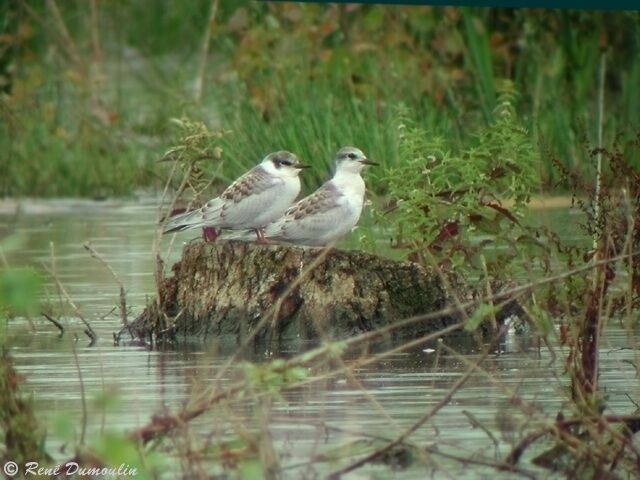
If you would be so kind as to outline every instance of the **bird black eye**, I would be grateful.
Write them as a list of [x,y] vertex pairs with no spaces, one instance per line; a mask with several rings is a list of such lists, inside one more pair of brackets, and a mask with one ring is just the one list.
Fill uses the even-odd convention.
[[356,155],[354,153],[350,153],[346,156],[348,156],[348,158],[353,160],[356,159]]
[[282,160],[280,163],[287,166],[291,166],[292,164],[292,162],[288,160]]

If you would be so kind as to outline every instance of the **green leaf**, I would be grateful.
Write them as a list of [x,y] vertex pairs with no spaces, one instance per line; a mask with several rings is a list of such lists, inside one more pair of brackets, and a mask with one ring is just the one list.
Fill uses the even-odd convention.
[[384,22],[384,17],[382,9],[374,6],[363,18],[362,21],[364,28],[370,31],[375,31],[379,29],[383,26]]
[[112,433],[108,433],[98,438],[94,444],[94,451],[100,458],[104,462],[109,465],[114,465],[122,463],[126,463],[130,465],[138,463],[139,457],[137,449],[133,443],[127,440],[122,437]]
[[258,459],[252,459],[241,462],[238,467],[238,471],[241,479],[244,480],[260,480],[264,478],[262,466],[262,462]]
[[308,376],[308,369],[303,367],[292,367],[284,371],[284,379],[287,384],[299,382],[306,379]]
[[14,314],[35,314],[39,309],[39,298],[41,290],[41,278],[32,268],[11,268],[0,272],[0,310],[7,310]]
[[467,259],[466,258],[462,252],[457,251],[453,253],[450,257],[451,263],[452,266],[457,268],[462,266],[466,264]]
[[3,239],[0,243],[0,250],[4,252],[10,252],[22,247],[25,241],[26,237],[26,233],[21,231],[21,232],[12,233]]
[[157,452],[148,452],[144,454],[144,462],[141,457],[141,453],[138,448],[135,442],[129,440],[117,433],[108,432],[98,437],[93,443],[92,446],[93,453],[103,462],[108,466],[113,467],[118,467],[124,464],[130,469],[135,468],[136,470],[135,478],[140,479],[157,478],[157,472],[161,471],[165,466],[166,462],[166,457]]
[[116,391],[112,388],[108,388],[104,391],[100,392],[94,397],[93,402],[94,406],[99,409],[103,411],[111,411],[118,407],[121,403],[121,398]]
[[52,432],[57,438],[65,443],[69,443],[74,441],[76,436],[75,422],[71,415],[67,413],[59,413],[54,416],[52,420],[51,427]]

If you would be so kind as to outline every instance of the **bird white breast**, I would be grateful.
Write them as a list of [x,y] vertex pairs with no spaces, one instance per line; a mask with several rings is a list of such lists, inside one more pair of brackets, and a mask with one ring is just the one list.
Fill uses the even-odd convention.
[[357,212],[356,223],[359,218],[363,203],[365,190],[365,182],[359,174],[343,174],[337,173],[332,180],[332,182],[343,195],[350,208]]
[[311,238],[305,238],[304,241],[307,245],[325,245],[331,242],[339,239],[349,233],[355,226],[358,222],[362,211],[365,189],[365,185],[363,180],[359,174],[342,174],[338,173],[332,180],[336,187],[336,189],[342,193],[342,197],[340,198],[341,208],[331,211],[332,215],[335,215],[332,222],[325,226],[323,233]]
[[274,193],[268,201],[272,203],[262,205],[262,212],[255,216],[254,225],[260,226],[264,226],[272,222],[281,217],[287,208],[294,202],[300,191],[301,186],[299,177],[290,177],[288,176],[280,179],[284,182],[281,187],[274,189]]

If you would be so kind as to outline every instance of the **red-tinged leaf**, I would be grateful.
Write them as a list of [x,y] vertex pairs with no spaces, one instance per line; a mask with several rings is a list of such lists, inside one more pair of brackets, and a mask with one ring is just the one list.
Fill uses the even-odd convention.
[[455,236],[459,235],[459,224],[455,220],[444,225],[434,240],[429,247],[432,248],[442,243],[446,240]]
[[505,176],[506,172],[504,168],[500,167],[496,168],[495,168],[490,172],[489,177],[491,179],[501,178],[501,177]]
[[421,263],[422,257],[421,259],[421,255],[416,251],[414,251],[408,254],[408,260],[411,262],[417,263]]
[[566,324],[562,323],[560,326],[559,330],[560,334],[560,344],[563,345],[567,345],[569,342],[569,328]]

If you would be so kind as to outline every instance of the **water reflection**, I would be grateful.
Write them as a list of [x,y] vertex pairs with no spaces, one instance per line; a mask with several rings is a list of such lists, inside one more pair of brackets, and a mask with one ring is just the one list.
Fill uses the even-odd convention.
[[[88,432],[129,430],[146,424],[153,413],[181,408],[192,396],[219,381],[223,386],[243,375],[236,369],[221,370],[238,346],[233,342],[211,339],[206,342],[182,343],[174,348],[152,351],[136,346],[113,347],[111,334],[121,326],[117,311],[118,289],[110,273],[81,247],[87,239],[112,267],[125,285],[132,316],[141,312],[147,297],[154,294],[151,248],[156,220],[155,199],[143,199],[137,203],[58,201],[30,203],[17,215],[5,205],[0,211],[0,231],[3,236],[13,230],[25,235],[23,247],[6,253],[10,265],[50,264],[50,241],[54,244],[57,272],[62,282],[99,335],[98,345],[89,349],[79,321],[65,320],[68,332],[60,338],[51,323],[34,318],[35,333],[25,319],[12,320],[5,326],[17,367],[27,378],[26,391],[32,394],[41,415],[51,420],[62,412],[81,420],[81,381],[89,403]],[[293,478],[332,471],[345,463],[337,460],[308,466],[309,459],[322,453],[326,459],[357,440],[393,439],[438,403],[481,353],[475,340],[468,336],[446,340],[457,354],[447,353],[435,343],[383,357],[348,374],[333,375],[284,392],[280,401],[274,401],[264,415],[286,477]],[[446,406],[411,436],[412,443],[469,458],[502,459],[521,437],[524,425],[549,420],[562,408],[566,398],[563,358],[567,352],[559,352],[555,363],[548,350],[512,331],[499,346],[500,354],[491,355]],[[635,338],[618,325],[609,325],[601,354],[601,379],[608,396],[608,408],[614,413],[629,413],[640,394],[635,366],[638,362]],[[234,438],[239,422],[257,429],[261,421],[251,397],[245,401],[222,405],[192,423],[191,434],[210,435],[213,427],[221,438]],[[403,478],[423,478],[435,463],[439,472],[458,477],[478,478],[483,472],[434,455],[402,472]],[[273,358],[273,353],[260,346],[244,352],[244,359],[255,361]],[[389,466],[372,465],[363,470],[370,476],[389,477]],[[116,396],[116,402],[98,402],[106,396]],[[277,355],[292,356],[296,351],[282,351]],[[56,291],[50,281],[46,286],[50,293]],[[495,479],[495,472],[487,468],[486,474]],[[482,427],[488,428],[496,436],[494,440]]]

